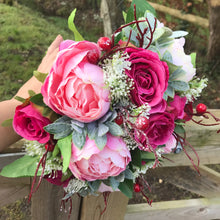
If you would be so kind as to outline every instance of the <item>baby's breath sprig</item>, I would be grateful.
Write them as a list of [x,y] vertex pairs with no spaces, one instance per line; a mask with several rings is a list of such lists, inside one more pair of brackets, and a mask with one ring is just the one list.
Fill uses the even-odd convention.
[[129,98],[130,94],[130,90],[132,89],[133,85],[133,81],[126,75],[125,70],[125,69],[129,70],[131,64],[128,60],[129,56],[125,53],[122,54],[122,53],[118,51],[113,55],[112,59],[106,59],[105,58],[103,67],[105,83],[109,87],[110,91],[112,105],[117,106],[115,105],[126,106],[129,104],[130,100]]
[[201,94],[202,91],[206,86],[207,88],[208,80],[209,79],[205,78],[202,79],[196,78],[194,79],[193,80],[189,82],[190,89],[183,93],[182,96],[186,96],[187,100],[187,102],[192,102],[198,98]]

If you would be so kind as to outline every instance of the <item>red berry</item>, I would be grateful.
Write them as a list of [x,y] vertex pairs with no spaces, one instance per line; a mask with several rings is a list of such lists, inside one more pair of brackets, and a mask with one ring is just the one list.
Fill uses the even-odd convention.
[[196,106],[196,110],[198,114],[202,114],[206,112],[207,108],[205,104],[201,103]]
[[135,124],[136,128],[142,130],[146,130],[144,129],[148,128],[149,124],[149,120],[145,117],[143,116],[139,116],[136,121]]
[[138,193],[139,192],[141,191],[140,186],[138,183],[135,183],[134,186],[134,192]]
[[112,43],[111,45],[111,40],[107,37],[103,37],[99,38],[99,39],[97,43],[100,48],[104,51],[107,51],[111,49]]
[[99,55],[97,51],[95,50],[90,50],[87,55],[87,58],[89,62],[93,64],[97,64],[99,59]]
[[46,143],[45,145],[45,149],[50,152],[52,152],[54,149],[54,145],[50,144],[51,143]]
[[123,117],[120,115],[118,115],[115,120],[115,124],[116,122],[119,126],[120,125],[123,123]]

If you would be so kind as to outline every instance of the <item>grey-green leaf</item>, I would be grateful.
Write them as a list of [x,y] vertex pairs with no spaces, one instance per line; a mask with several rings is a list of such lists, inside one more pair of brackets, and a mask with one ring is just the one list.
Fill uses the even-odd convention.
[[109,128],[109,132],[114,136],[122,136],[123,135],[123,131],[121,127],[117,124],[114,122],[107,122],[106,124]]
[[98,126],[96,122],[90,122],[92,123],[88,123],[87,126],[88,134],[89,138],[93,140],[93,138],[94,140],[97,134],[98,128]]
[[100,150],[102,150],[105,146],[107,142],[107,136],[105,135],[100,137],[98,136],[95,137],[95,142],[97,146],[99,149]]
[[86,135],[85,137],[84,133],[78,133],[78,132],[74,130],[72,134],[72,140],[75,145],[77,148],[82,149],[85,144],[86,139]]
[[118,187],[120,183],[120,182],[115,179],[114,177],[110,177],[109,179],[110,183],[111,186],[114,191],[117,189],[118,189]]
[[189,90],[189,86],[188,83],[187,83],[183,81],[180,81],[176,80],[178,81],[173,81],[169,83],[171,87],[172,86],[175,90],[180,91],[185,91]]
[[104,124],[99,124],[98,127],[98,135],[99,137],[104,135],[109,131],[109,127]]

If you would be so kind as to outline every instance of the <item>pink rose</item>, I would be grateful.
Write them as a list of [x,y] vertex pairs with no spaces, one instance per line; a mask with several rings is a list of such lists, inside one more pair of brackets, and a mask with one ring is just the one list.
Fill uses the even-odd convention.
[[110,105],[109,92],[104,83],[103,72],[99,66],[94,64],[98,59],[100,55],[100,51],[96,43],[86,41],[76,42],[68,40],[61,43],[60,50],[53,66],[42,87],[42,94],[44,98],[44,102],[57,113],[63,115],[67,115],[67,116],[83,122],[90,122],[98,119],[104,115],[108,110]]
[[15,111],[15,115],[13,121],[13,127],[16,132],[17,133],[24,138],[28,140],[35,140],[42,144],[48,142],[50,138],[50,134],[46,132],[43,128],[47,125],[51,123],[49,119],[45,117],[44,117],[30,104],[25,106],[21,105],[17,106]]
[[173,101],[169,103],[169,105],[167,107],[167,111],[174,115],[174,119],[176,120],[177,119],[183,119],[185,114],[184,109],[186,102],[186,97],[181,97],[177,95],[175,95]]
[[94,140],[90,140],[87,136],[86,142],[82,150],[79,150],[72,142],[72,153],[69,168],[75,177],[79,179],[84,180],[93,181],[99,179],[105,179],[111,176],[116,176],[126,169],[126,167],[131,160],[131,155],[127,148],[125,142],[120,138],[107,133],[107,144],[101,152],[97,147]]
[[[165,112],[163,113],[159,113],[151,114],[149,118],[149,126],[145,131],[146,134],[152,147],[155,148],[159,145],[163,145],[166,144],[173,132],[175,127],[174,121],[174,117],[172,114]],[[144,144],[145,139],[144,138],[140,141]]]
[[[159,105],[164,105],[164,103],[161,103],[163,99],[163,95],[167,88],[168,84],[169,72],[167,64],[159,59],[159,56],[154,52],[147,50],[143,49],[127,48],[126,51],[130,56],[128,60],[131,62],[131,70],[126,70],[126,74],[133,79],[134,83],[134,88],[131,92],[131,98],[134,103],[139,106],[144,105],[142,104],[147,103],[152,107],[152,111],[155,106],[158,108],[163,108]],[[155,112],[154,110],[150,113]]]

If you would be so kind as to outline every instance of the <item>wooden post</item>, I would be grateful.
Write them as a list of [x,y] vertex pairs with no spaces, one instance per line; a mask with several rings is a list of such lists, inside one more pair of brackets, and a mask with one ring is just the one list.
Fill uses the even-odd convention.
[[[43,180],[37,192],[33,194],[32,199],[31,212],[32,216],[31,220],[63,220],[68,219],[69,209],[69,204],[66,204],[66,212],[65,210],[61,210],[61,200],[63,196],[63,191],[62,187],[54,185],[50,183],[43,179]],[[75,195],[72,198],[72,209],[71,220],[78,220],[80,211],[80,207],[81,199],[79,196]]]
[[83,199],[82,207],[81,212],[81,216],[80,220],[123,220],[125,214],[128,201],[128,199],[125,195],[120,192],[112,192],[107,197],[106,204],[106,208],[104,198],[102,193],[101,193],[97,196],[88,196]]

